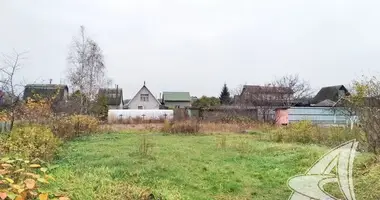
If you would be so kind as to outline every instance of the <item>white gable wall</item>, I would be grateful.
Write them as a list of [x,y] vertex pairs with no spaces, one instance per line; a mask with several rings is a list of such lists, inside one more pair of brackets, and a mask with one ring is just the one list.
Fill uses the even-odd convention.
[[[143,106],[143,109],[159,109],[160,104],[159,103],[155,97],[145,88],[147,87],[143,87],[131,101],[129,102],[128,109],[138,109],[139,106]],[[149,94],[149,101],[141,101],[140,94]]]

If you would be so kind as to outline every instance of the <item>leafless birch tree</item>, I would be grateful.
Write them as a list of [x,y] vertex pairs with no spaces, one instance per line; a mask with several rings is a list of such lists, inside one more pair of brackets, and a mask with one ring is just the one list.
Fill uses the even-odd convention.
[[99,88],[105,81],[105,67],[103,54],[101,49],[97,43],[92,39],[86,35],[85,27],[81,25],[79,37],[74,37],[72,45],[70,49],[68,57],[68,61],[70,65],[68,72],[68,79],[72,86],[74,90],[79,90],[82,94],[80,98],[81,108],[81,113],[87,112],[88,108],[89,102],[86,102],[86,98],[91,101],[95,99],[97,92]]

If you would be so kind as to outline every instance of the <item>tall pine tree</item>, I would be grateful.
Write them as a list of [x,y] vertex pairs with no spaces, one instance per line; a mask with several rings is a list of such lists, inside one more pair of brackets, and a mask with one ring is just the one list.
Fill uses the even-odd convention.
[[231,100],[230,93],[228,88],[226,84],[224,84],[224,85],[221,92],[219,99],[222,105],[226,105],[230,104]]

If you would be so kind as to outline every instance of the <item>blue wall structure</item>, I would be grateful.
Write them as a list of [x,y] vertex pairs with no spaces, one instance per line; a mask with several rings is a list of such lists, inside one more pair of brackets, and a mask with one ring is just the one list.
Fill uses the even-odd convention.
[[288,115],[289,123],[295,122],[303,120],[309,120],[313,123],[315,124],[326,125],[349,125],[350,123],[350,117],[343,114],[344,113],[342,109],[336,108],[334,109],[330,107],[292,107],[288,109]]

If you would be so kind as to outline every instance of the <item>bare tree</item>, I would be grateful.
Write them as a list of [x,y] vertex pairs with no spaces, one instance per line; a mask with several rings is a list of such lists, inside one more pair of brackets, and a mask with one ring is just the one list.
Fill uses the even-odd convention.
[[88,92],[89,98],[93,100],[100,86],[103,82],[105,75],[104,57],[103,56],[102,51],[99,46],[96,42],[90,39],[88,41],[89,49],[87,61],[88,65],[88,81],[89,85]]
[[278,78],[277,78],[273,81],[272,85],[276,87],[281,87],[290,88],[293,92],[292,98],[295,99],[302,100],[307,99],[311,97],[313,93],[310,85],[307,81],[300,79],[300,78],[297,74],[295,75],[288,75]]
[[351,131],[354,127],[354,125],[357,121],[357,119],[358,119],[356,114],[357,110],[356,105],[351,101],[350,96],[351,95],[356,95],[355,87],[351,85],[347,89],[350,95],[340,98],[335,104],[335,105],[331,107],[331,109],[335,114],[339,114],[343,115],[347,118],[348,118],[350,124],[349,124]]
[[349,106],[349,110],[353,112],[357,115],[359,119],[359,123],[366,134],[368,143],[371,149],[376,155],[380,153],[379,147],[380,149],[380,81],[377,77],[366,78],[365,76],[363,80],[354,82],[354,92],[349,96],[345,98],[346,106]]
[[87,112],[89,103],[85,101],[86,99],[93,100],[95,99],[97,91],[102,84],[104,84],[105,76],[105,67],[103,54],[101,49],[97,43],[86,35],[85,27],[81,25],[80,30],[79,38],[73,37],[73,43],[70,49],[68,57],[68,61],[70,65],[68,72],[68,78],[74,90],[79,90],[83,95],[80,96],[81,111],[79,112],[83,113]]
[[4,92],[3,97],[3,104],[7,110],[10,116],[10,128],[12,130],[15,119],[16,112],[16,108],[19,102],[21,95],[23,91],[22,89],[23,85],[17,82],[15,78],[16,78],[16,74],[21,68],[21,62],[24,58],[25,52],[21,53],[14,51],[13,53],[8,55],[4,54],[2,55],[3,59],[3,66],[0,67],[1,81],[0,79],[1,89]]

